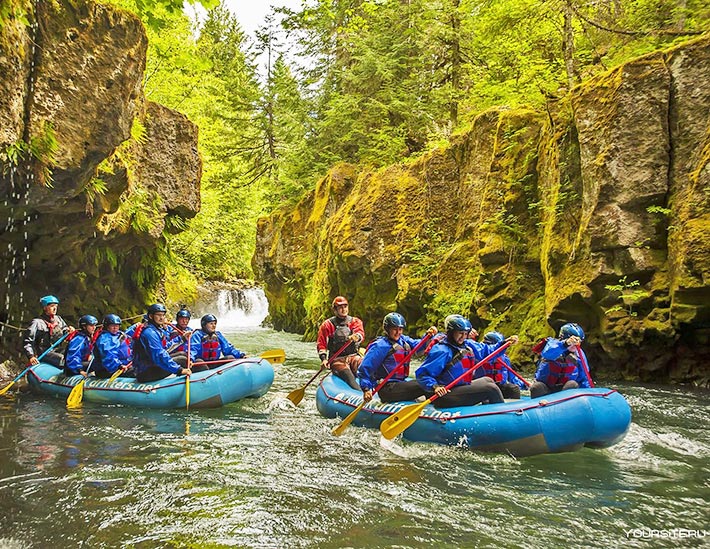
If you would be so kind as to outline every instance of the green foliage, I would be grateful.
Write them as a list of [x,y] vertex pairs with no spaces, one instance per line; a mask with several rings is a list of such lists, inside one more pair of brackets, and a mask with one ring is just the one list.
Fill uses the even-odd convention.
[[113,270],[118,269],[119,265],[118,258],[115,252],[111,248],[106,246],[102,246],[95,249],[94,254],[94,262],[97,267],[104,264],[109,264]]
[[107,234],[112,230],[116,230],[122,233],[132,230],[137,233],[149,233],[153,228],[161,223],[163,214],[162,200],[157,194],[147,189],[138,183],[134,183],[130,191],[121,195],[119,207],[115,213],[103,215],[97,224],[97,228]]
[[3,0],[0,4],[0,32],[10,21],[15,20],[26,26],[31,26],[22,3],[18,2],[15,0]]
[[623,305],[618,305],[605,310],[605,314],[610,314],[619,311],[625,311],[628,315],[633,317],[637,316],[637,312],[633,308],[634,304],[640,300],[649,296],[649,292],[641,288],[639,279],[627,282],[627,276],[624,276],[619,279],[618,284],[610,285],[605,285],[605,288],[611,292],[618,292]]
[[98,177],[93,177],[82,190],[86,197],[86,209],[87,215],[92,216],[94,212],[93,207],[95,197],[104,195],[107,189],[107,186],[104,180]]
[[663,216],[669,216],[671,213],[671,209],[660,206],[652,205],[653,206],[648,206],[646,209],[648,213],[657,214],[659,214]]
[[55,165],[55,158],[59,146],[52,123],[44,121],[40,131],[31,137],[29,142],[19,140],[0,151],[0,160],[6,166],[18,166],[23,162],[34,161],[35,174],[39,183],[51,188],[52,184],[51,168]]
[[[182,0],[108,0],[115,3],[140,15],[147,26],[154,31],[161,31],[170,27],[171,21],[181,16],[185,2]],[[190,5],[200,4],[206,9],[211,9],[219,5],[219,0],[186,0]]]

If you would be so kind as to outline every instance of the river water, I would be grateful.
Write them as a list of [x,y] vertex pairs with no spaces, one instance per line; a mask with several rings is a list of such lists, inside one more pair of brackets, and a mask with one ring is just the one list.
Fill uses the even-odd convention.
[[273,388],[264,397],[206,411],[153,411],[85,404],[81,411],[66,411],[63,401],[26,394],[0,398],[0,547],[262,547],[266,548],[415,547],[710,547],[710,441],[708,393],[663,387],[614,386],[627,397],[633,409],[633,423],[625,441],[611,448],[520,459],[400,440],[390,449],[381,444],[379,432],[351,426],[342,438],[329,434],[338,421],[322,419],[315,407],[313,384],[297,409],[284,396],[304,384],[319,367],[312,343],[299,342],[299,337],[258,327],[230,332],[227,337],[248,353],[283,346],[289,359],[277,367]]

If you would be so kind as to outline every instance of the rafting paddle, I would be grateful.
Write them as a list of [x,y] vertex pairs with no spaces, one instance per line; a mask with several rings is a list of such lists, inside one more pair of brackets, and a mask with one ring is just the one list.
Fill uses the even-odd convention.
[[504,364],[505,368],[511,373],[525,384],[526,388],[530,388],[530,384],[519,374],[511,367],[506,364]]
[[121,367],[118,368],[112,375],[109,379],[108,384],[109,385],[119,377],[122,373],[126,371],[131,367],[132,363],[132,361],[127,364],[125,370]]
[[[419,348],[434,335],[427,333],[423,339],[399,362],[395,366],[391,372],[373,389],[372,393],[373,397],[390,379],[400,368],[404,364],[408,363],[411,358]],[[332,434],[336,436],[340,436],[352,422],[366,404],[365,399],[337,426],[332,430]]]
[[[418,419],[421,412],[427,405],[439,398],[439,394],[435,394],[423,402],[406,406],[396,413],[390,416],[381,423],[380,428],[381,435],[388,439],[392,439],[402,433]],[[472,373],[479,367],[497,356],[514,342],[509,341],[500,347],[479,362],[472,368],[468,369],[462,374],[447,385],[446,386],[447,392],[461,380]]]
[[89,371],[94,360],[94,356],[92,353],[86,372],[87,375],[78,383],[74,387],[71,391],[67,399],[66,404],[67,408],[70,409],[78,408],[82,406],[83,394],[84,385],[88,377]]
[[[186,410],[189,410],[190,396],[190,376],[189,372],[186,376],[185,386],[186,398]],[[189,338],[187,342],[187,369],[190,370],[191,362],[191,338]]]
[[589,384],[590,388],[594,388],[595,386],[592,380],[591,376],[586,359],[584,354],[581,350],[581,348],[578,344],[576,347],[576,353],[580,360],[586,377]]
[[281,364],[285,362],[286,356],[284,349],[273,349],[262,352],[259,356],[264,359],[272,363],[276,363]]
[[[297,406],[301,401],[304,397],[306,388],[316,379],[325,368],[325,367],[322,363],[320,369],[316,373],[304,386],[293,391],[288,394],[287,397],[293,404]],[[352,343],[349,339],[340,349],[338,349],[328,361],[329,365],[335,358]]]
[[[0,391],[0,395],[4,394],[31,369],[33,365],[30,363],[18,376],[5,387]],[[59,339],[41,354],[37,358],[38,362],[51,351],[59,345],[67,337],[74,332],[68,332]]]

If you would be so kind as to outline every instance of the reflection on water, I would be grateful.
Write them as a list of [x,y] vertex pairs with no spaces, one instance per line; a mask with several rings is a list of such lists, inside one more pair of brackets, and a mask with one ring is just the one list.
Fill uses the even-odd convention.
[[708,395],[664,388],[620,386],[632,405],[635,420],[625,441],[609,449],[518,459],[504,455],[482,455],[459,449],[402,441],[382,443],[377,431],[352,427],[340,438],[329,433],[338,420],[321,419],[316,410],[311,386],[299,408],[285,400],[286,393],[304,384],[318,367],[313,344],[301,343],[296,336],[261,329],[232,333],[229,338],[248,352],[283,346],[289,357],[285,365],[277,366],[274,387],[264,398],[246,400],[220,409],[195,412],[128,409],[87,404],[79,412],[67,412],[62,401],[25,395],[0,401],[0,494],[1,546],[34,547],[202,547],[457,547],[708,546],[708,539],[636,539],[625,534],[632,528],[708,530],[709,438],[707,426]]

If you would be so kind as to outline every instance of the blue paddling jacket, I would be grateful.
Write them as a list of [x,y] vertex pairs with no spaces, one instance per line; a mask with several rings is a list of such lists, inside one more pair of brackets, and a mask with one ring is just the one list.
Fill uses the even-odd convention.
[[[481,360],[503,345],[503,342],[495,344],[484,344],[467,339],[460,347],[446,338],[434,346],[421,366],[417,369],[416,374],[417,381],[427,393],[433,393],[436,385],[446,386],[459,377]],[[471,384],[464,378],[454,385],[455,386]]]
[[82,362],[89,360],[92,351],[91,336],[86,332],[82,330],[76,333],[71,339],[68,344],[65,355],[65,368],[69,370],[74,374],[78,374],[84,368]]
[[194,331],[190,339],[190,359],[193,361],[199,358],[205,361],[216,360],[225,355],[232,355],[236,358],[243,358],[245,354],[228,342],[221,332],[217,331],[212,334],[210,334],[200,329]]
[[[377,384],[378,380],[384,379],[413,348],[420,343],[421,339],[414,339],[408,336],[402,335],[396,342],[385,336],[380,336],[369,345],[357,373],[359,384],[363,391],[372,390]],[[388,382],[402,382],[409,376],[409,362],[407,362],[392,376]]]
[[115,335],[105,330],[97,338],[93,352],[94,356],[93,366],[95,371],[105,370],[110,373],[114,373],[121,367],[126,365],[131,361],[132,355],[130,340],[123,331],[118,331]]
[[139,374],[145,371],[152,366],[156,366],[174,374],[178,374],[182,368],[168,355],[165,346],[167,341],[165,331],[152,322],[149,322],[141,331],[139,337],[133,340],[133,363],[134,371]]
[[[538,365],[535,375],[535,380],[540,381],[550,386],[557,385],[563,385],[568,381],[576,381],[580,388],[590,388],[589,382],[580,361],[575,352],[570,352],[563,341],[555,338],[548,338],[544,348],[541,353],[541,359]],[[586,356],[580,348],[579,351],[583,355],[586,363]]]

